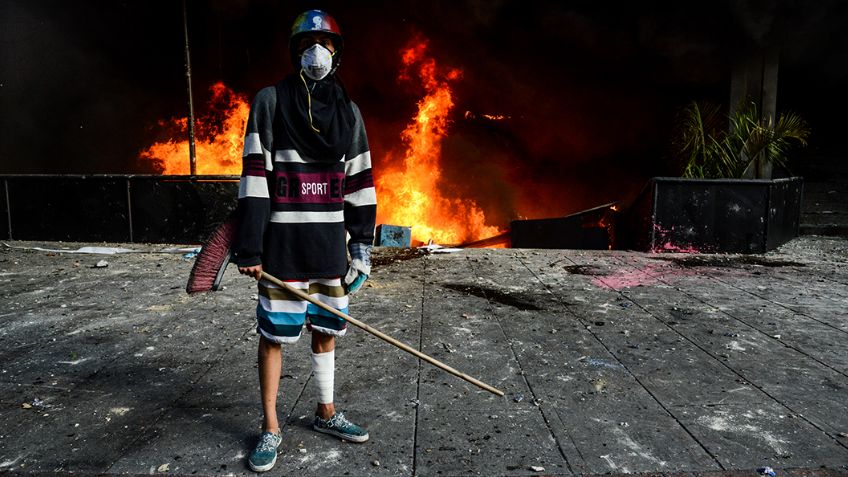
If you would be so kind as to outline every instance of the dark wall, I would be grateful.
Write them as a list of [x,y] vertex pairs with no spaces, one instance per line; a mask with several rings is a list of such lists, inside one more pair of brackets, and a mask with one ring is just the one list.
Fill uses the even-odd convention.
[[[451,136],[446,140],[444,167],[449,176],[478,178],[474,184],[458,180],[445,186],[458,192],[500,183],[479,200],[503,210],[502,222],[530,212],[533,204],[561,202],[562,214],[637,192],[648,177],[678,173],[666,149],[675,111],[692,98],[727,102],[731,58],[744,44],[780,44],[783,49],[778,96],[779,107],[795,109],[807,116],[815,129],[811,147],[829,149],[841,136],[829,116],[844,101],[848,45],[845,32],[846,7],[838,1],[817,2],[814,6],[797,2],[523,2],[511,0],[450,2],[283,2],[268,0],[188,1],[190,33],[197,112],[202,115],[209,85],[219,80],[248,97],[290,71],[286,42],[292,17],[306,8],[321,7],[331,12],[341,24],[347,43],[341,73],[349,90],[364,112],[377,171],[385,152],[399,145],[399,134],[414,111],[421,92],[397,80],[400,50],[416,32],[428,38],[438,62],[462,69]],[[0,173],[113,173],[152,172],[136,160],[137,152],[159,138],[156,121],[186,114],[181,2],[174,0],[84,1],[4,1],[0,7],[0,151]],[[511,119],[500,124],[463,120],[464,111],[509,115]],[[522,188],[517,198],[512,186]]]

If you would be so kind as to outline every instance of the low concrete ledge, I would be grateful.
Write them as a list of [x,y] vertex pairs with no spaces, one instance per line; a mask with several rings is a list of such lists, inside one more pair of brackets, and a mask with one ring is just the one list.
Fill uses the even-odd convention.
[[239,176],[91,175],[0,175],[0,238],[20,240],[145,242],[154,243],[196,243],[202,241],[211,231],[214,225],[224,220],[236,207]]

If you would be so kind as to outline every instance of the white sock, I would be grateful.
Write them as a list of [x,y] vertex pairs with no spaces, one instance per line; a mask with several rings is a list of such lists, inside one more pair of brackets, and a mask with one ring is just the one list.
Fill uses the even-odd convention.
[[323,353],[312,353],[312,360],[313,378],[316,386],[318,403],[323,404],[329,404],[333,403],[334,376],[334,350]]

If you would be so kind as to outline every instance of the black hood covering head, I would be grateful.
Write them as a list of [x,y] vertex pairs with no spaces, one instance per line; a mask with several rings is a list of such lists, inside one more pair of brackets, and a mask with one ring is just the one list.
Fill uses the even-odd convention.
[[283,127],[291,139],[298,153],[312,160],[324,162],[339,162],[349,149],[352,142],[355,119],[351,102],[344,88],[334,75],[330,75],[318,82],[298,73],[292,73],[276,85]]

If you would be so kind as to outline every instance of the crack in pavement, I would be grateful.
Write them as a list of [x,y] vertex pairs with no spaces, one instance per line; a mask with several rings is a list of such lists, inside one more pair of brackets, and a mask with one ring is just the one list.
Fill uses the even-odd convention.
[[[557,445],[558,451],[565,462],[569,472],[573,474],[575,473],[563,449],[562,445],[553,430],[549,420],[542,408],[542,404],[539,400],[529,380],[522,364],[514,347],[513,340],[509,338],[502,327],[500,319],[496,313],[491,313],[503,337],[509,344],[510,350],[518,366],[520,373],[532,396],[534,402],[538,403],[538,408],[542,418],[551,437]],[[470,260],[466,260],[476,278],[483,278],[475,268]],[[486,299],[489,306],[489,312],[493,311],[491,299],[485,297],[485,290],[483,294]]]

